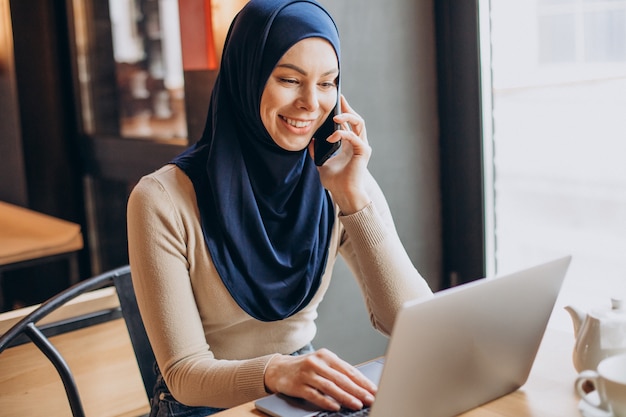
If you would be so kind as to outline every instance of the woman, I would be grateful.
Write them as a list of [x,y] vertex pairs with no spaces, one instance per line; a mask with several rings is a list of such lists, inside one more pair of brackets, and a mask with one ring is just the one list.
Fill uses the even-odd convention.
[[330,15],[314,0],[253,0],[235,17],[226,41],[219,75],[212,94],[206,127],[202,139],[169,164],[142,179],[131,193],[128,206],[129,259],[140,308],[161,374],[152,406],[153,415],[205,415],[275,392],[304,398],[326,409],[335,410],[342,406],[355,409],[371,404],[377,388],[350,365],[325,348],[314,352],[310,345],[315,333],[316,310],[328,287],[335,259],[341,253],[359,281],[373,325],[387,335],[403,301],[433,294],[410,261],[398,237],[383,194],[366,168],[370,155],[364,122],[342,97],[343,113],[334,117],[335,122],[347,128],[329,136],[330,142],[342,141],[341,151],[319,168],[313,163],[314,141],[327,138],[311,138],[333,110],[338,94],[340,48],[337,29]]

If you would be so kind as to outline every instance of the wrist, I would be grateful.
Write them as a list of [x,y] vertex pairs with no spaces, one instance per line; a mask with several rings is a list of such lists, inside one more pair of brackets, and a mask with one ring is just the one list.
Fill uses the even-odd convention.
[[277,392],[274,382],[279,372],[277,370],[277,363],[283,355],[277,354],[271,357],[268,361],[265,367],[263,379],[266,392],[270,394]]
[[366,192],[360,191],[348,193],[342,193],[335,195],[333,195],[333,199],[338,206],[340,211],[343,215],[350,215],[358,212],[362,210],[370,204],[371,200]]

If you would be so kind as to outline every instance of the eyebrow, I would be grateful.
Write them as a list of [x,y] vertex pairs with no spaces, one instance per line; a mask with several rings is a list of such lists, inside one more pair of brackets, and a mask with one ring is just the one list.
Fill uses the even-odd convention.
[[[296,65],[288,63],[284,63],[286,64],[279,64],[275,67],[286,68],[291,69],[296,71],[305,76],[308,75],[306,71],[302,68]],[[335,73],[339,73],[337,69],[332,69],[322,74],[322,76],[326,76],[331,75]]]

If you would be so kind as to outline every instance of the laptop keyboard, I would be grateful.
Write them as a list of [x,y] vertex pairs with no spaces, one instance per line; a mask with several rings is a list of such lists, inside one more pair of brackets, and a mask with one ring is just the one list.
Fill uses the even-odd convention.
[[354,410],[342,409],[338,411],[331,411],[318,413],[315,417],[365,417],[370,415],[371,408],[367,407],[360,410]]

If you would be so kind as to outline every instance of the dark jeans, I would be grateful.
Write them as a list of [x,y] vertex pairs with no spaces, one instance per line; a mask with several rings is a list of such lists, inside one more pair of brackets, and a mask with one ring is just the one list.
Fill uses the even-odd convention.
[[[151,406],[150,417],[202,417],[209,416],[224,410],[223,408],[203,407],[197,407],[187,406],[179,402],[173,397],[165,383],[165,382],[158,367],[155,363],[155,371],[157,375],[157,381],[153,393],[153,397],[151,401]],[[313,346],[309,344],[293,353],[294,356],[309,353],[314,351]]]
[[149,417],[203,417],[212,415],[224,409],[209,407],[196,407],[184,405],[175,399],[170,392],[156,363],[154,366],[157,376],[157,380],[153,392],[153,397],[151,401],[151,409]]

